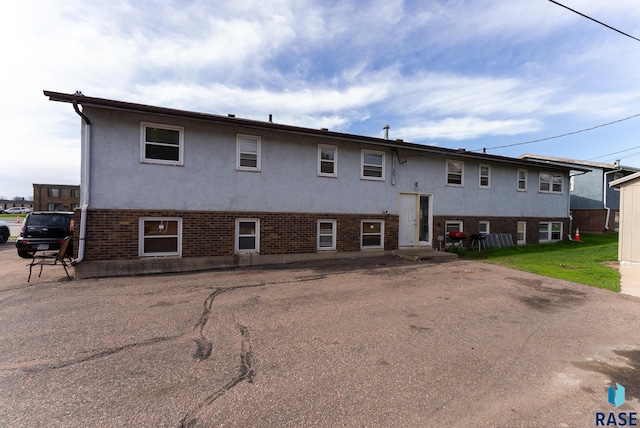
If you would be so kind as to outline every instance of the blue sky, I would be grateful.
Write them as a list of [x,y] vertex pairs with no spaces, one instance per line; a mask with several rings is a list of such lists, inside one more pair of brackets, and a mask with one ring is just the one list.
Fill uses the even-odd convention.
[[[307,1],[303,0],[157,1],[34,0],[27,2],[6,2],[2,7],[2,64],[0,116],[4,165],[0,170],[0,197],[32,196],[32,183],[80,184],[80,121],[70,105],[48,101],[41,90],[71,93],[79,90],[89,96],[261,120],[272,114],[274,122],[382,137],[384,124],[390,124],[390,137],[418,143],[471,150],[489,148],[488,153],[516,157],[525,153],[607,162],[620,158],[623,165],[640,167],[640,117],[566,137],[497,149],[490,148],[551,137],[619,120],[640,113],[640,43],[545,0]],[[640,39],[640,10],[636,0],[563,0],[564,4]]]

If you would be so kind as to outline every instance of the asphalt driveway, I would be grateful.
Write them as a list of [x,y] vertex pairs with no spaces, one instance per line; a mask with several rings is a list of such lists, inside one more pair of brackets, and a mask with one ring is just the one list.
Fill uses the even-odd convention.
[[[404,261],[390,257],[172,275],[66,281],[63,269],[47,267],[27,285],[28,268],[11,245],[0,246],[0,425],[13,427],[160,426],[174,427],[249,426],[271,427],[328,426],[489,426],[494,427],[595,426],[595,412],[640,411],[640,298],[469,261],[435,264]],[[607,388],[616,382],[626,387],[626,403],[617,409],[607,403]]]

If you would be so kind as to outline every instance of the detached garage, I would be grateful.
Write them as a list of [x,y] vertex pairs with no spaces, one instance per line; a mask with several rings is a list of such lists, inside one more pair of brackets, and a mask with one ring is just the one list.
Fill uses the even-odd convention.
[[640,264],[640,172],[639,172],[614,181],[610,183],[610,187],[615,187],[620,189],[620,219],[619,242],[619,253],[618,258],[621,263],[625,263]]

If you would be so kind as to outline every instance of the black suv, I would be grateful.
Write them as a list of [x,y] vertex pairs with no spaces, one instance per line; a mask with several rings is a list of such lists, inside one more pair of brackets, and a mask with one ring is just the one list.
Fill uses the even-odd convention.
[[[20,233],[16,241],[16,245],[19,257],[30,258],[38,251],[52,251],[59,250],[64,238],[73,234],[73,212],[31,212],[26,218]],[[69,245],[67,254],[72,255],[73,253],[72,245]]]

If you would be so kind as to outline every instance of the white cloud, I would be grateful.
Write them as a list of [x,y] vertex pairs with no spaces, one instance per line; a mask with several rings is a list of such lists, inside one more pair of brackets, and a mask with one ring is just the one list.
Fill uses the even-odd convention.
[[534,119],[510,120],[487,120],[475,117],[466,117],[464,118],[448,118],[437,121],[430,121],[413,126],[403,127],[394,130],[394,134],[405,140],[412,141],[445,139],[457,141],[476,138],[480,135],[486,136],[505,135],[516,135],[534,131],[540,129],[542,124],[538,121]]

